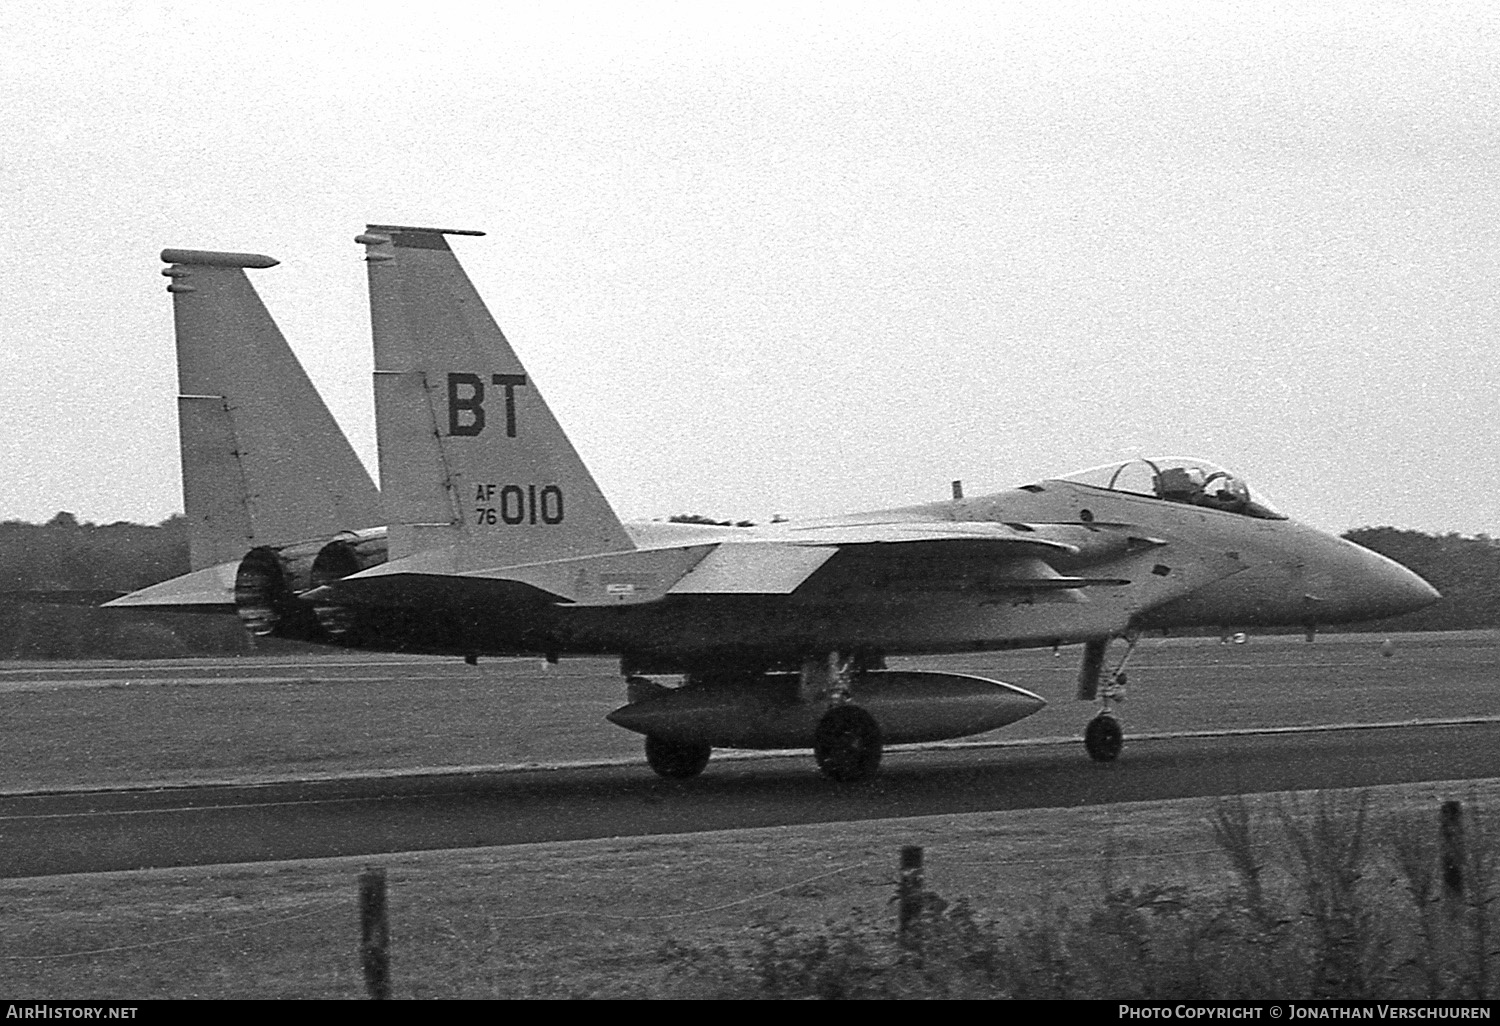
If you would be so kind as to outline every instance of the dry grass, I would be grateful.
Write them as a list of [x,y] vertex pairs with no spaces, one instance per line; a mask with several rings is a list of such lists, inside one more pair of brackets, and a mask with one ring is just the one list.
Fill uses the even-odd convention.
[[[1034,997],[1062,990],[1116,997],[1143,978],[1183,987],[1196,986],[1167,971],[1193,936],[1173,910],[1239,908],[1245,860],[1214,835],[1227,807],[1205,799],[1067,810],[1040,810],[406,855],[0,881],[0,973],[15,998],[359,997],[356,876],[366,861],[384,865],[389,872],[394,990],[397,997],[594,997],[744,995],[762,993],[766,966],[786,968],[801,944],[857,939],[869,957],[890,953],[898,853],[904,843],[925,846],[927,889],[964,905],[971,920],[1027,954]],[[1334,821],[1366,799],[1371,823],[1435,823],[1437,805],[1447,796],[1494,809],[1500,784],[1397,786],[1325,798],[1255,797],[1242,802],[1253,861],[1260,861],[1266,931],[1306,928],[1302,922],[1278,923],[1308,885],[1293,848],[1275,836],[1284,813],[1316,826],[1320,808]],[[1421,938],[1421,920],[1406,894],[1407,878],[1382,826],[1382,844],[1367,844],[1357,915],[1402,916],[1411,938]],[[1242,990],[1295,980],[1290,956],[1306,945],[1236,961]],[[1415,997],[1425,992],[1428,969],[1392,949],[1378,970]],[[1439,984],[1450,992],[1468,985],[1439,971]],[[950,911],[943,937],[963,936]],[[1434,929],[1445,928],[1442,907],[1431,906]],[[1087,952],[1079,950],[1079,928],[1094,938]],[[1199,939],[1198,968],[1213,964]],[[1098,975],[1114,966],[1117,991]]]
[[[763,993],[765,968],[823,936],[825,949],[850,962],[838,943],[888,942],[897,858],[903,844],[923,845],[930,890],[962,905],[943,909],[943,937],[982,949],[981,927],[1029,957],[1035,995],[1094,990],[1113,997],[1132,979],[1195,987],[1202,979],[1165,975],[1163,945],[1199,943],[1186,964],[1206,966],[1209,953],[1174,909],[1243,908],[1263,955],[1241,960],[1240,988],[1268,987],[1313,964],[1327,978],[1389,984],[1419,996],[1491,987],[1480,953],[1495,947],[1487,905],[1482,912],[1446,901],[1434,866],[1434,830],[1438,802],[1451,796],[1493,810],[1498,784],[1412,785],[1374,790],[1348,880],[1349,851],[1338,846],[1351,807],[1307,803],[1359,799],[1244,798],[1238,805],[1200,800],[794,827],[355,859],[193,868],[0,881],[0,977],[10,998],[360,997],[354,879],[366,861],[389,868],[395,993],[407,997],[709,995]],[[449,661],[257,662],[216,669],[190,664],[83,666],[81,689],[27,683],[48,676],[19,667],[0,668],[0,789],[637,756],[637,739],[600,721],[619,700],[618,683],[602,660],[564,664],[561,672],[502,662],[474,670]],[[1144,644],[1133,662],[1129,717],[1133,732],[1491,714],[1497,636],[1404,638],[1395,659],[1381,659],[1378,635],[1319,641],[1258,639],[1243,648],[1198,639]],[[922,661],[1015,681],[1053,698],[1053,707],[1007,731],[1005,737],[1075,735],[1086,711],[1069,700],[1077,661],[1040,652]],[[1494,844],[1471,848],[1469,875],[1494,891]],[[1402,923],[1386,948],[1358,948],[1376,922]],[[1305,900],[1325,909],[1326,934],[1307,933],[1299,911]],[[1073,930],[1105,927],[1098,944],[1082,952]],[[1079,958],[1117,970],[1111,991]],[[1275,949],[1278,935],[1299,931],[1301,948]]]

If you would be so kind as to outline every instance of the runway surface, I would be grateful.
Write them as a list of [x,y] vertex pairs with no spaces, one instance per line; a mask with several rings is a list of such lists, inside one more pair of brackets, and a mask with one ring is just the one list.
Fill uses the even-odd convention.
[[[624,698],[615,666],[607,660],[572,660],[546,671],[530,660],[495,660],[474,669],[454,660],[352,655],[194,660],[153,663],[0,664],[0,877],[332,856],[1014,809],[1058,807],[1241,793],[1499,777],[1500,633],[1404,636],[1394,657],[1383,655],[1379,636],[1351,635],[1307,645],[1292,637],[1223,647],[1211,639],[1152,639],[1133,659],[1125,755],[1114,765],[1091,764],[1075,739],[1091,709],[1072,701],[1077,652],[1056,658],[1048,651],[927,658],[920,665],[1014,681],[1042,693],[1053,705],[969,748],[889,753],[877,779],[857,786],[837,786],[816,773],[810,755],[714,759],[704,776],[689,782],[661,781],[643,764],[639,738],[602,720]],[[1333,724],[1395,723],[1378,729],[1312,729]]]
[[1076,742],[891,753],[875,781],[840,787],[816,775],[807,756],[722,761],[688,783],[659,780],[641,765],[330,780],[313,782],[6,796],[0,799],[0,877],[377,853],[1013,809],[1058,807],[1229,794],[1500,777],[1500,723],[1131,740],[1118,763],[1091,764]]

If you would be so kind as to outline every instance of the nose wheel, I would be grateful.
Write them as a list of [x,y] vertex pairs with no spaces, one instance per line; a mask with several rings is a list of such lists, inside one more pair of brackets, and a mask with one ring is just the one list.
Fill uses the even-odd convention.
[[1118,757],[1123,747],[1124,737],[1122,727],[1113,712],[1106,710],[1096,715],[1087,725],[1084,734],[1084,745],[1091,759],[1097,762],[1112,762]]

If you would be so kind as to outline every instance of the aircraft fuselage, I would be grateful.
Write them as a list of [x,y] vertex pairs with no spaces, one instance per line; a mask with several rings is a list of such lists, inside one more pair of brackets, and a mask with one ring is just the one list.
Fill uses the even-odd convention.
[[[1309,626],[1373,619],[1425,605],[1436,594],[1414,574],[1384,557],[1293,520],[1265,519],[1104,490],[1061,479],[993,495],[761,528],[720,528],[672,524],[629,525],[641,548],[528,567],[474,570],[455,576],[400,573],[360,592],[367,628],[344,643],[472,654],[617,654],[660,673],[725,664],[788,669],[813,653],[837,651],[890,655],[994,650],[1076,643],[1143,630],[1201,627]],[[714,550],[749,542],[795,544],[803,532],[847,526],[905,522],[1005,523],[1071,549],[1047,557],[1052,571],[1077,576],[1057,587],[1049,577],[1018,581],[1013,562],[987,558],[979,548],[936,557],[926,549],[903,555],[900,542],[839,552],[788,594],[674,593],[673,588]]]

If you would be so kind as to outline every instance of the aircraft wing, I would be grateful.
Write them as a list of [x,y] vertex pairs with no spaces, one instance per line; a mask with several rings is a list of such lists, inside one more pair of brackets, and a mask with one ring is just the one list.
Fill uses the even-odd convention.
[[668,594],[788,594],[801,588],[818,572],[817,590],[826,592],[884,582],[900,586],[948,589],[982,577],[988,590],[1042,590],[1082,588],[1096,581],[1058,574],[1045,560],[1078,552],[1074,545],[1037,536],[1033,531],[1000,523],[908,522],[820,525],[788,528],[773,540],[723,543],[671,589]]
[[665,596],[748,595],[788,595],[803,587],[817,573],[822,591],[869,584],[873,580],[890,580],[912,586],[953,587],[977,585],[992,591],[1031,591],[1069,589],[1126,583],[1120,580],[1064,576],[1052,568],[1046,559],[1077,554],[1077,546],[1040,536],[1030,529],[997,523],[897,522],[796,527],[719,543],[665,591]]
[[915,562],[930,566],[978,561],[1016,588],[1084,587],[1084,578],[1063,578],[1044,563],[1043,557],[1076,553],[1076,546],[1035,536],[1025,530],[998,523],[898,522],[795,527],[720,543],[664,591],[667,596],[706,595],[790,595],[826,566],[838,577],[840,563],[874,564],[895,567]]
[[[333,589],[345,602],[412,602],[405,590],[441,589],[444,580],[456,591],[504,591],[506,585],[530,585],[570,605],[628,605],[670,597],[725,595],[790,595],[821,571],[821,590],[890,578],[944,588],[982,578],[985,589],[1030,591],[1079,588],[1120,582],[1063,576],[1046,563],[1047,557],[1074,555],[1078,547],[1001,523],[901,522],[880,524],[843,524],[779,530],[716,543],[651,549],[516,566],[454,572],[455,561],[431,552],[384,564],[340,581]],[[423,589],[416,588],[417,577],[427,578]]]
[[1128,583],[1124,580],[1068,576],[1058,573],[1038,554],[1070,548],[1016,544],[962,537],[941,536],[918,538],[905,535],[838,543],[828,540],[813,543],[722,543],[666,592],[670,595],[791,594],[819,574],[817,591],[828,592],[874,585],[910,589],[947,590],[976,587],[989,591],[1052,591]]
[[1028,528],[1019,528],[1003,523],[938,521],[821,525],[788,529],[779,540],[796,546],[832,546],[840,548],[900,545],[956,549],[960,547],[994,556],[1005,554],[1034,556],[1076,554],[1079,549],[1074,545],[1040,536]]

